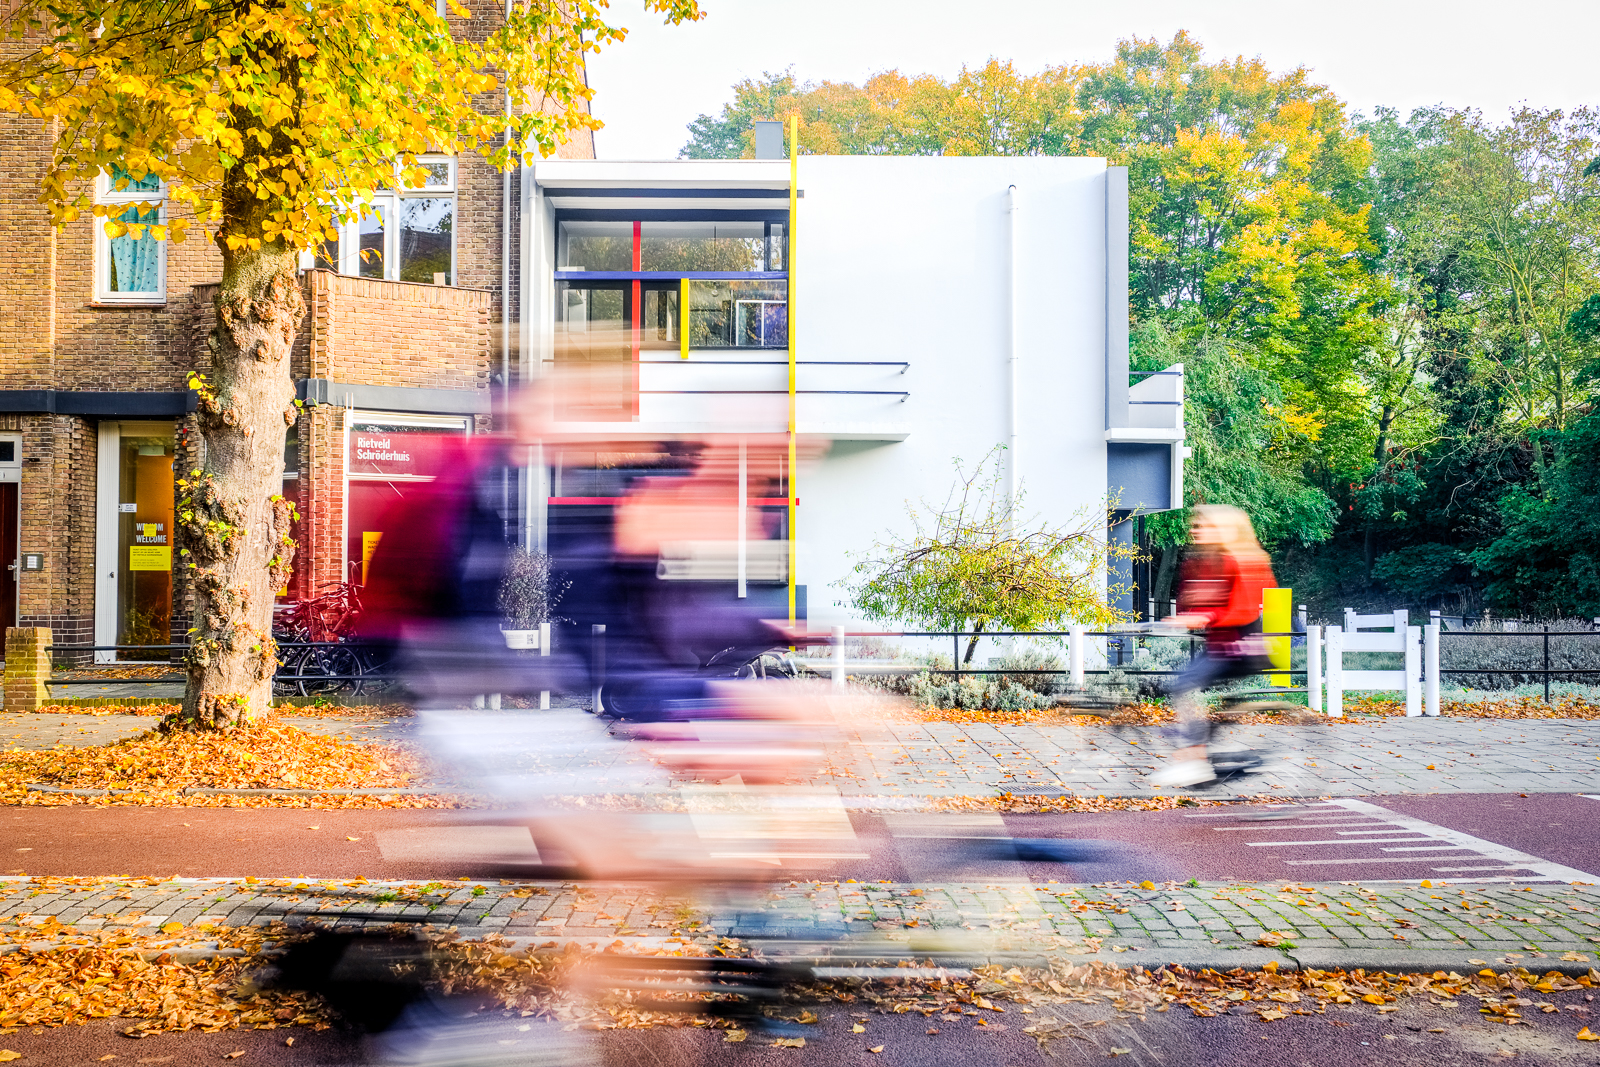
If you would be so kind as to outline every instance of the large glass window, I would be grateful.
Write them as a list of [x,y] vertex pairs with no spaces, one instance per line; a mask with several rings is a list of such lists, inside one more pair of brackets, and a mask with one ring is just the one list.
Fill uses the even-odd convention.
[[[118,550],[121,564],[117,571],[117,645],[163,645],[171,642],[175,434],[147,436],[121,436],[119,445]],[[167,651],[143,653],[123,649],[118,658],[167,660]]]
[[360,218],[335,227],[337,236],[303,261],[304,266],[316,265],[363,277],[433,284],[455,285],[457,281],[454,268],[456,203],[456,163],[453,157],[426,156],[417,158],[422,174],[421,184],[396,183],[396,190],[379,192],[364,204]]
[[708,281],[694,280],[689,283],[689,343],[691,348],[741,347],[782,348],[787,345],[787,286],[785,281],[754,280]]
[[[647,221],[640,224],[640,271],[706,271],[761,272],[783,270],[784,223],[776,222],[679,222]],[[568,221],[561,222],[558,235],[557,269],[565,271],[633,271],[633,223],[629,221]]]
[[[107,303],[159,303],[165,301],[165,241],[157,240],[156,232],[164,223],[164,186],[154,174],[136,176],[114,165],[100,180],[96,198],[111,208],[103,219],[95,218],[95,299]],[[108,219],[119,232],[111,237],[104,230]]]

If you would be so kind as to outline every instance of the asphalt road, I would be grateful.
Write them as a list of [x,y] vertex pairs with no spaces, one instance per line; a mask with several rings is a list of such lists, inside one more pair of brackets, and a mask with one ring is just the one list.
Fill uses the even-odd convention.
[[[962,822],[854,813],[851,820],[866,858],[841,865],[836,876],[908,882],[982,878],[1055,878],[1063,881],[1289,879],[1306,880],[1569,880],[1574,869],[1600,882],[1600,801],[1585,795],[1384,797],[1286,809],[1247,805],[1136,813],[995,816]],[[71,806],[52,808],[11,807],[0,812],[0,871],[27,874],[420,879],[493,874],[474,858],[468,826],[494,823],[488,813],[385,809],[355,810],[156,808]],[[993,858],[1003,837],[1084,840],[1108,842],[1094,863],[1006,862]],[[946,834],[977,835],[977,839],[930,836]],[[974,862],[975,850],[990,857]]]
[[[837,1003],[821,1006],[819,1023],[804,1028],[804,1048],[777,1048],[759,1033],[738,1044],[724,1042],[721,1032],[698,1028],[552,1033],[537,1021],[491,1012],[476,1017],[483,1031],[475,1039],[494,1059],[451,1059],[451,1065],[567,1067],[935,1067],[1080,1067],[1112,1060],[1130,1067],[1296,1067],[1337,1064],[1479,1067],[1488,1063],[1560,1067],[1595,1063],[1595,1045],[1574,1039],[1581,1026],[1596,1024],[1596,1004],[1574,991],[1540,996],[1560,1009],[1556,1014],[1523,1009],[1524,1025],[1508,1026],[1487,1022],[1476,1012],[1476,1001],[1464,998],[1457,1007],[1437,1007],[1425,1000],[1403,1001],[1398,1011],[1382,1016],[1366,1006],[1263,1023],[1251,1010],[1201,1019],[1182,1008],[1141,1018],[1119,1017],[1109,1005],[1042,1006],[1025,1016],[1012,1004],[1004,1014],[985,1012],[986,1021],[851,1011]],[[0,1037],[0,1047],[22,1053],[17,1067],[113,1064],[191,1067],[231,1064],[240,1067],[347,1067],[376,1062],[365,1055],[359,1035],[339,1028],[319,1033],[301,1029],[157,1035],[136,1041],[120,1036],[125,1020],[102,1020],[79,1027],[21,1031]],[[1064,1023],[1067,1034],[1040,1044],[1021,1027]],[[560,1041],[566,1051],[553,1052],[551,1042]]]

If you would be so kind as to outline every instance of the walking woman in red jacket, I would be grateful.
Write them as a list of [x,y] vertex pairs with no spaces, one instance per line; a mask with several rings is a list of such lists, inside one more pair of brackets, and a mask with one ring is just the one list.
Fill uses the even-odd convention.
[[1170,764],[1151,776],[1152,785],[1189,786],[1212,780],[1215,776],[1207,752],[1210,723],[1199,693],[1212,685],[1263,671],[1269,666],[1261,633],[1262,590],[1275,585],[1269,557],[1259,544],[1249,517],[1240,509],[1224,505],[1198,505],[1191,510],[1190,544],[1181,571],[1177,614],[1165,622],[1205,632],[1205,649],[1171,685],[1170,694],[1178,720],[1179,744]]

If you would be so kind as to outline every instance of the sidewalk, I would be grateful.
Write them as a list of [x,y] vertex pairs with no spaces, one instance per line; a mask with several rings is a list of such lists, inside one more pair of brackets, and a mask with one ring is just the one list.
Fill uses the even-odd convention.
[[[26,941],[26,928],[51,917],[80,931],[183,923],[190,941],[206,924],[259,925],[283,919],[378,926],[404,920],[454,928],[465,938],[500,935],[522,944],[565,943],[630,950],[704,950],[726,937],[799,939],[787,951],[851,959],[917,956],[954,965],[1051,957],[1156,968],[1166,964],[1227,969],[1277,963],[1280,968],[1474,971],[1485,966],[1585,974],[1600,956],[1600,890],[1594,886],[1439,883],[1432,888],[1344,883],[1208,883],[1160,887],[1002,884],[789,883],[733,915],[720,915],[637,888],[454,881],[428,883],[186,879],[36,879],[0,878],[0,941]],[[787,950],[768,941],[769,952]]]
[[[1158,728],[1131,728],[1121,734],[1093,726],[950,724],[890,724],[877,734],[838,747],[832,757],[833,775],[810,784],[833,784],[845,795],[895,798],[1075,794],[1116,797],[1185,793],[1221,799],[1274,792],[1283,797],[1418,793],[1600,793],[1600,722],[1584,720],[1505,720],[1439,718],[1375,720],[1328,726],[1230,726],[1219,729],[1218,738],[1280,753],[1261,773],[1205,790],[1154,790],[1144,780],[1168,749]],[[473,712],[474,724],[528,743],[504,752],[506,774],[530,781],[562,779],[581,789],[672,789],[667,774],[651,767],[641,745],[618,742],[606,733],[605,724],[578,708],[558,708],[545,711]],[[58,743],[103,744],[148,730],[157,720],[127,715],[0,714],[0,746],[39,749]],[[290,717],[282,720],[311,732],[341,734],[353,740],[398,742],[415,736],[420,721]]]

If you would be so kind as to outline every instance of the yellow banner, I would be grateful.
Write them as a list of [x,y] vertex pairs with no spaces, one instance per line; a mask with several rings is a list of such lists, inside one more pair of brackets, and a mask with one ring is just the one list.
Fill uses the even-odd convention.
[[170,546],[136,545],[130,547],[129,571],[163,571],[170,572],[172,568],[172,550]]
[[362,585],[367,584],[367,575],[370,562],[383,535],[381,531],[376,532],[368,531],[362,533]]

